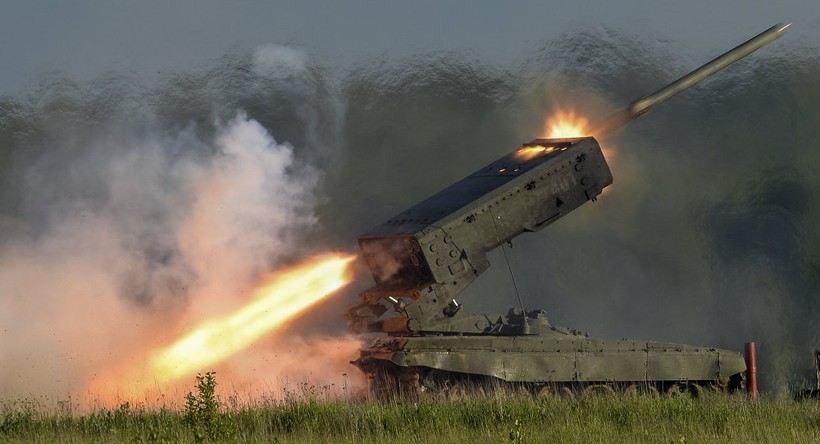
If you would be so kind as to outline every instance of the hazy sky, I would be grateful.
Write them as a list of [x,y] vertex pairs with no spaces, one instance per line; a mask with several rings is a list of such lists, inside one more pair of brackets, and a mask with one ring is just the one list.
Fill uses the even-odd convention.
[[610,29],[669,41],[709,57],[778,22],[794,22],[787,38],[812,47],[820,46],[820,2],[813,0],[777,1],[632,0],[610,1],[601,0],[551,1],[440,1],[420,0],[395,2],[368,0],[336,1],[221,1],[209,0],[139,1],[86,0],[42,2],[0,1],[0,53],[3,67],[0,71],[0,93],[12,93],[26,87],[39,72],[57,69],[82,79],[110,70],[134,70],[139,73],[184,69],[206,63],[233,49],[248,49],[268,42],[302,47],[312,56],[332,66],[358,62],[369,56],[399,58],[413,53],[442,50],[468,51],[487,60],[515,61],[540,44],[560,34],[584,28]]

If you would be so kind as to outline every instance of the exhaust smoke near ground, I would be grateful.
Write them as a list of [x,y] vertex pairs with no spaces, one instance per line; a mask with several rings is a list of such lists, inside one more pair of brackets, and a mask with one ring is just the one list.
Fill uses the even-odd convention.
[[271,273],[253,292],[251,302],[224,316],[207,320],[195,326],[194,330],[159,352],[152,359],[150,370],[155,379],[162,382],[176,380],[223,361],[249,346],[313,305],[335,292],[350,282],[349,264],[356,258],[351,255],[327,254],[320,257],[311,258],[303,263],[286,270]]
[[[174,123],[141,106],[117,102],[87,103],[98,90],[83,91],[67,81],[45,87],[43,102],[29,104],[33,116],[15,113],[15,98],[5,98],[5,118],[20,118],[25,129],[45,134],[17,134],[5,127],[14,149],[4,150],[4,200],[0,246],[0,374],[5,382],[0,388],[0,397],[52,396],[56,399],[93,397],[101,402],[143,394],[126,390],[167,390],[167,375],[148,364],[157,349],[164,348],[199,325],[254,302],[257,309],[241,326],[262,328],[257,321],[285,308],[280,301],[262,308],[253,293],[265,275],[315,251],[300,240],[317,227],[315,210],[320,171],[296,154],[294,145],[277,142],[266,128],[242,111],[210,110],[211,120],[201,124],[184,118]],[[224,383],[253,385],[253,381],[330,384],[342,386],[343,372],[336,369],[354,356],[358,341],[341,335],[282,333],[272,330],[267,337],[244,337],[236,350],[250,346],[254,353],[245,353],[227,363],[191,366],[182,377],[219,367]],[[312,282],[302,282],[288,316],[298,313],[294,306],[331,291],[310,287]],[[96,105],[123,107],[120,114],[95,123],[86,116]],[[291,62],[298,50],[291,49],[283,63],[288,82],[308,68]],[[264,69],[275,69],[278,53],[264,55]],[[217,333],[218,338],[229,342],[234,331]],[[180,355],[178,365],[193,359]],[[344,382],[354,390],[355,377]],[[128,375],[127,380],[113,378],[115,374]],[[286,92],[299,95],[290,84]],[[121,86],[118,79],[110,87]]]

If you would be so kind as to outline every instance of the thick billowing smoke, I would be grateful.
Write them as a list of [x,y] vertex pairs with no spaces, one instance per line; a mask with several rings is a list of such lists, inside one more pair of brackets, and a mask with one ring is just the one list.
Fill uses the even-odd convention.
[[[293,48],[269,45],[248,54],[229,54],[204,71],[168,74],[159,86],[110,73],[85,86],[55,74],[49,75],[25,97],[0,97],[0,303],[3,397],[33,391],[55,394],[62,388],[82,389],[100,368],[137,358],[131,351],[176,334],[180,322],[213,314],[237,303],[258,274],[317,251],[354,248],[354,237],[541,134],[547,118],[558,110],[571,110],[593,120],[663,85],[717,54],[687,54],[678,47],[609,32],[572,34],[533,50],[517,66],[502,66],[452,53],[422,55],[406,60],[369,61],[341,74],[316,65]],[[817,48],[794,48],[785,37],[602,141],[616,180],[597,203],[588,204],[542,231],[517,238],[508,256],[526,306],[544,308],[557,324],[588,330],[593,337],[659,340],[741,349],[744,341],[757,340],[763,386],[773,391],[811,375],[811,350],[819,344],[820,234],[811,222],[818,219],[818,150],[820,121]],[[318,355],[299,347],[299,335],[277,346],[276,338],[242,354],[235,364],[238,387],[260,388],[253,381],[285,381]],[[472,311],[502,311],[517,304],[501,254],[493,254],[491,269],[459,300]],[[341,313],[372,280],[364,273],[351,289],[291,325],[289,331],[343,334]],[[307,335],[305,343],[322,344],[340,357],[357,346],[351,339],[331,344]]]
[[[211,118],[197,122],[186,116],[162,116],[162,104],[133,104],[145,90],[128,97],[96,97],[98,84],[85,89],[64,79],[43,87],[42,96],[26,104],[4,98],[3,205],[0,215],[0,357],[0,398],[46,395],[54,397],[104,396],[116,391],[126,400],[128,387],[110,387],[114,384],[143,388],[147,381],[110,381],[112,373],[140,373],[133,368],[147,366],[147,352],[172,341],[200,321],[224,314],[242,305],[263,274],[313,252],[299,241],[317,229],[316,207],[320,171],[290,143],[278,143],[261,123],[239,107],[189,110]],[[219,368],[230,385],[276,388],[278,382],[327,384],[342,383],[345,370],[336,368],[353,357],[359,342],[341,336],[330,340],[316,333],[307,339],[293,332],[275,336]],[[289,47],[255,56],[253,83],[259,93],[285,82],[284,89],[294,102],[307,100],[293,83],[308,73],[304,54]],[[298,141],[318,159],[329,148],[316,146],[321,136],[307,135]],[[199,93],[213,101],[213,91],[189,91],[186,84],[166,87],[189,99]],[[101,106],[115,108],[116,112],[93,123],[87,116]],[[271,73],[279,56],[289,72]],[[202,76],[222,87],[218,75]],[[124,87],[121,79],[114,79],[108,88]],[[306,129],[322,122],[303,122]],[[305,103],[295,103],[295,108],[309,109]],[[106,393],[88,393],[89,387]]]

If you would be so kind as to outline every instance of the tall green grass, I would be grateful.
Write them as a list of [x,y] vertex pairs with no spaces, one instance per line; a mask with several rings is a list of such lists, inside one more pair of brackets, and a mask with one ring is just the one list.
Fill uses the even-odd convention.
[[468,397],[456,400],[422,400],[418,402],[379,403],[359,400],[325,401],[314,399],[293,399],[286,401],[264,401],[249,405],[226,408],[224,404],[212,404],[202,390],[204,380],[198,380],[198,394],[190,394],[185,409],[149,411],[126,403],[115,409],[103,409],[89,414],[75,415],[69,412],[43,411],[34,403],[22,401],[6,402],[0,408],[0,441],[7,442],[316,442],[351,442],[415,443],[438,442],[676,442],[820,442],[820,403],[813,401],[798,402],[787,399],[763,399],[754,402],[741,395],[707,394],[698,398],[653,396],[631,397],[604,395],[591,395],[568,400],[555,395],[539,398],[520,395],[498,395],[491,397]]

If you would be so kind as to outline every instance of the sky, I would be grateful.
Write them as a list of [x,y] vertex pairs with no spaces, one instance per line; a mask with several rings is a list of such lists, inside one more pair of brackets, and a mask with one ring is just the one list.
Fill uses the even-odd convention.
[[270,43],[297,47],[332,66],[344,66],[372,57],[397,59],[420,52],[451,51],[468,52],[493,62],[513,62],[528,49],[562,34],[585,28],[606,29],[670,41],[694,53],[714,54],[780,21],[794,23],[788,37],[814,47],[820,44],[820,3],[811,0],[778,2],[764,1],[590,1],[556,2],[534,1],[497,2],[491,1],[437,1],[389,2],[362,0],[344,1],[247,1],[231,2],[210,0],[150,1],[135,2],[95,0],[43,2],[4,1],[0,18],[0,52],[3,68],[0,72],[0,93],[11,94],[26,90],[39,73],[58,70],[80,79],[90,78],[110,70],[126,70],[148,75],[156,71],[186,69],[204,64],[234,49],[244,49]]

